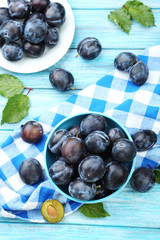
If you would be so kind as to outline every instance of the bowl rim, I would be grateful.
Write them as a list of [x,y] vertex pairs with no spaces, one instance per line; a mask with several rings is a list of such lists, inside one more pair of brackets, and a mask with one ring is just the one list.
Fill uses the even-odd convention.
[[104,197],[100,199],[91,200],[87,201],[80,200],[73,197],[65,193],[54,183],[49,174],[49,170],[47,166],[47,161],[46,154],[47,156],[47,151],[49,151],[48,147],[48,143],[52,135],[60,125],[72,118],[84,115],[95,114],[101,115],[106,118],[108,118],[113,121],[123,129],[129,140],[133,142],[132,138],[130,134],[126,128],[118,121],[114,118],[110,116],[105,113],[97,112],[93,112],[89,111],[87,112],[83,112],[76,114],[70,115],[62,120],[54,127],[53,128],[47,138],[44,149],[44,163],[45,171],[52,185],[54,186],[55,190],[59,191],[60,193],[68,199],[72,201],[73,201],[84,204],[92,204],[96,203],[103,202],[115,196],[121,191],[122,191],[129,181],[131,177],[135,167],[136,155],[135,157],[131,163],[132,163],[132,165],[127,179],[125,183],[118,189],[114,192],[108,196]]

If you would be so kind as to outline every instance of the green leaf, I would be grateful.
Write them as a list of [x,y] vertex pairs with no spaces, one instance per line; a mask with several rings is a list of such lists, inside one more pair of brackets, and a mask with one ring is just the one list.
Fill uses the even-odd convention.
[[155,179],[158,184],[160,184],[160,170],[158,169],[154,169]]
[[23,85],[22,83],[19,79],[12,75],[8,74],[1,74],[0,77],[0,94],[5,97],[11,97],[22,92],[24,88],[23,89]]
[[103,207],[103,204],[101,203],[98,203],[94,204],[85,204],[80,207],[79,210],[82,214],[89,218],[100,218],[110,216],[105,210]]
[[131,15],[132,19],[136,20],[138,22],[146,27],[155,25],[155,22],[153,13],[150,7],[149,7],[145,5],[142,2],[135,0],[131,1],[127,1],[124,5],[127,9],[128,13]]
[[30,103],[29,97],[27,95],[19,94],[9,98],[8,97],[8,101],[3,111],[2,116],[1,125],[3,125],[5,123],[13,123],[21,121],[27,114],[29,109]]
[[113,11],[112,10],[108,16],[108,19],[112,21],[119,26],[122,30],[128,34],[129,34],[129,31],[131,27],[132,22],[131,17],[128,12],[129,11],[127,11],[123,8]]

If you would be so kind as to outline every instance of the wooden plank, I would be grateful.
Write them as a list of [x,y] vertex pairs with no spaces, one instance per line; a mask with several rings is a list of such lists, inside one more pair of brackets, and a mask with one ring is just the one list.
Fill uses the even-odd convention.
[[[75,48],[82,39],[86,37],[92,36],[96,37],[101,41],[103,48],[114,48],[118,49],[125,48],[130,48],[135,49],[148,47],[154,45],[159,45],[159,28],[155,27],[145,28],[135,21],[134,20],[131,28],[129,36],[118,27],[113,22],[109,21],[107,17],[111,10],[75,10],[74,12],[76,23],[76,28],[75,37],[72,44],[72,48]],[[160,18],[159,9],[153,10],[155,18],[155,23],[158,27],[160,24]]]
[[[80,0],[68,0],[68,1],[72,8],[85,9],[102,9],[117,8],[121,8],[121,6],[127,1],[123,0],[114,0],[114,3],[113,1],[99,0],[90,1]],[[160,6],[160,5],[159,1],[155,0],[150,1],[146,0],[142,0],[143,3],[152,8],[159,8]]]
[[46,225],[26,224],[6,224],[0,223],[0,239],[7,240],[17,240],[24,239],[28,240],[33,239],[42,239],[47,238],[48,240],[57,239],[55,240],[61,239],[72,240],[70,239],[83,240],[85,239],[90,240],[95,240],[97,239],[102,240],[106,239],[119,240],[130,239],[135,240],[139,240],[139,239],[143,240],[159,239],[160,230],[156,229],[131,228],[109,227],[96,226],[80,225],[65,225],[55,224],[57,225],[50,224]]
[[[103,48],[110,49],[128,49],[126,48],[138,49],[148,47],[154,45],[159,45],[159,27],[154,27],[145,28],[135,21],[134,20],[130,32],[130,36],[125,33],[117,26],[106,18],[112,9],[108,10],[74,10],[74,12],[76,27],[75,36],[72,43],[71,48],[76,48],[79,42],[86,37],[92,36],[96,37],[101,41]],[[159,9],[153,10],[155,18],[155,24],[158,26],[160,25],[160,18]]]
[[[55,225],[45,224],[47,225],[27,224],[14,224],[16,223],[9,224],[14,220],[1,220],[6,222],[0,224],[0,239],[45,239],[43,238],[54,239],[94,239],[136,239],[159,239],[159,227],[160,229],[159,219],[160,211],[158,205],[160,199],[159,194],[159,185],[157,185],[148,193],[142,194],[136,193],[128,186],[118,196],[104,203],[105,208],[112,216],[104,219],[89,219],[85,217],[78,211],[74,214],[65,218],[62,223]],[[79,0],[75,1],[69,0],[69,2],[74,9],[74,13],[76,21],[76,31],[74,40],[70,50],[60,62],[56,65],[71,71],[74,74],[76,83],[76,92],[93,83],[106,74],[110,74],[113,69],[113,58],[120,52],[127,49],[143,49],[152,45],[159,44],[159,28],[152,27],[148,29],[141,27],[138,23],[134,22],[129,36],[124,33],[111,22],[106,19],[111,9],[120,7],[125,2],[121,0],[110,1],[100,0],[89,1]],[[31,105],[29,114],[25,119],[25,121],[29,120],[34,117],[41,114],[53,106],[67,99],[73,92],[60,93],[51,88],[48,78],[49,71],[52,67],[42,72],[34,74],[17,74],[23,82],[25,86],[36,88],[30,93]],[[76,59],[74,58],[76,51],[75,49],[82,38],[95,35],[102,43],[104,49],[100,57],[90,62],[88,62],[80,58]],[[0,143],[6,138],[18,124],[7,124],[1,127],[0,136]],[[153,0],[152,3],[146,0],[142,1],[154,8],[160,8],[160,1]],[[157,27],[160,23],[159,9],[155,9],[154,12]],[[6,100],[0,96],[0,111],[2,111]],[[0,69],[0,73],[6,72],[2,69]],[[82,9],[93,9],[92,11]],[[102,10],[95,10],[95,8],[100,9]],[[79,8],[83,10],[76,10]],[[137,53],[140,51],[134,51]]]
[[[110,50],[103,49],[99,57],[91,61],[88,61],[81,58],[82,57],[75,58],[77,51],[74,49],[70,49],[67,53],[56,65],[49,68],[44,71],[38,73],[30,74],[26,74],[12,73],[2,68],[0,68],[0,74],[6,73],[11,74],[12,74],[20,79],[23,83],[25,87],[29,87],[37,89],[53,89],[50,83],[49,78],[49,71],[56,67],[63,68],[71,72],[73,75],[75,79],[75,85],[74,87],[78,90],[84,89],[86,87],[93,83],[94,83],[102,77],[107,74],[111,74],[114,70],[114,66],[113,65],[114,59],[120,52],[125,51],[126,51],[125,49],[115,50]],[[141,51],[143,50],[136,50],[128,49],[127,51],[130,51],[137,55],[143,52]],[[59,95],[62,95],[67,97],[69,92],[63,92],[58,91]],[[0,102],[4,100],[3,97]],[[73,92],[71,91],[70,91],[71,94]]]
[[160,197],[159,193],[160,189],[160,185],[156,183],[154,187],[149,192],[145,193],[141,193],[134,191],[131,187],[129,182],[126,187],[115,197],[111,198],[104,202],[104,206],[106,210],[112,216],[106,218],[98,219],[89,219],[84,216],[78,211],[72,216],[68,216],[65,220],[65,222],[70,223],[79,223],[79,222],[92,225],[116,226],[137,227],[156,228],[160,228],[159,215],[160,217],[160,209],[158,204],[160,201]]
[[[83,224],[90,226],[102,226],[106,227],[111,226],[109,227],[115,226],[124,227],[155,228],[160,229],[160,224],[159,220],[160,212],[159,204],[160,200],[159,191],[159,186],[157,183],[154,188],[147,193],[140,193],[133,191],[129,183],[119,195],[118,193],[117,197],[111,198],[104,202],[104,207],[108,213],[112,216],[98,219],[92,219],[88,218],[83,215],[78,211],[71,215],[65,217],[59,224],[60,225],[64,226],[64,224],[68,225]],[[0,222],[21,222],[20,220],[16,220],[0,219]]]

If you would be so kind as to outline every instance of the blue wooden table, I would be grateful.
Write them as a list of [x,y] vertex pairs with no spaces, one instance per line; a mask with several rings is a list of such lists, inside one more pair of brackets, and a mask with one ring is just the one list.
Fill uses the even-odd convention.
[[[54,66],[39,73],[31,74],[15,74],[23,83],[25,87],[30,87],[35,90],[30,93],[31,105],[29,113],[25,119],[25,122],[43,113],[52,107],[60,103],[75,93],[95,82],[103,76],[110,73],[114,70],[113,65],[113,60],[118,53],[128,50],[138,55],[144,48],[160,44],[160,0],[155,0],[149,1],[143,0],[144,3],[152,7],[155,18],[155,23],[157,27],[153,27],[146,29],[134,21],[129,36],[121,31],[117,26],[107,20],[107,16],[111,10],[119,8],[124,4],[124,0],[116,0],[112,1],[108,0],[68,0],[73,10],[76,23],[76,30],[74,39],[70,49],[60,62],[56,63],[56,67],[64,68],[72,72],[75,78],[75,91],[70,91],[62,93],[52,88],[49,81],[49,72]],[[104,203],[105,209],[110,213],[111,217],[99,219],[89,219],[85,217],[78,211],[70,216],[65,217],[61,223],[57,224],[37,224],[29,223],[7,219],[0,219],[0,239],[57,239],[85,239],[89,240],[98,239],[119,239],[142,239],[146,240],[151,239],[160,239],[160,187],[157,183],[154,188],[148,193],[142,194],[133,191],[128,183],[126,188],[116,197],[110,199]],[[99,58],[92,61],[86,61],[81,58],[75,58],[77,44],[84,38],[90,36],[96,37],[102,42],[103,50]],[[0,145],[19,124],[5,124],[0,127]],[[0,119],[2,111],[6,103],[6,99],[0,96]],[[13,74],[12,73],[4,69],[0,68],[0,74],[5,73]]]

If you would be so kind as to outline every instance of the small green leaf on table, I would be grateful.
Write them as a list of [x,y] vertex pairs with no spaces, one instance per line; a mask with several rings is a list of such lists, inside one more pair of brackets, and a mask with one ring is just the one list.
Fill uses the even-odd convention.
[[155,179],[158,184],[160,184],[160,169],[154,169]]
[[80,207],[79,210],[82,214],[89,218],[100,218],[110,216],[105,210],[102,203],[98,203],[94,204],[85,204]]
[[133,19],[135,20],[146,27],[153,26],[155,25],[155,22],[153,13],[150,7],[149,7],[145,5],[142,2],[135,0],[131,1],[127,1],[124,5],[124,7],[125,7],[132,18]]
[[2,116],[1,125],[3,125],[5,123],[13,123],[21,121],[27,114],[29,109],[30,103],[29,97],[26,95],[22,94],[18,94],[11,97],[10,98],[9,96],[8,101],[3,111]]
[[16,77],[12,75],[8,74],[1,74],[0,77],[0,94],[4,97],[11,97],[17,94],[22,93],[23,89],[24,89],[23,86],[22,82]]
[[114,11],[111,11],[109,15],[108,14],[108,19],[112,21],[119,26],[122,30],[128,34],[129,34],[129,31],[131,27],[132,22],[131,17],[127,11],[125,10],[127,9],[122,8]]

